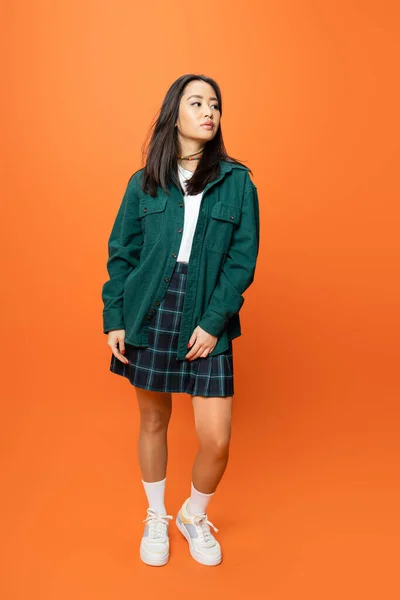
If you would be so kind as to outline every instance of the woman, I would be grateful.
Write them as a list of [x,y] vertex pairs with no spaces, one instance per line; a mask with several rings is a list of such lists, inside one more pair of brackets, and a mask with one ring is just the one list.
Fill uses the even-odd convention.
[[167,460],[167,431],[172,409],[171,392],[185,392],[191,394],[200,448],[193,466],[190,496],[183,503],[176,517],[176,524],[187,540],[192,558],[205,565],[218,565],[222,559],[221,547],[209,529],[219,530],[208,520],[206,509],[227,467],[231,429],[233,386],[233,363],[232,340],[241,335],[239,311],[244,301],[243,293],[253,281],[259,245],[259,211],[257,190],[250,178],[248,167],[226,155],[221,130],[222,102],[220,88],[214,80],[202,75],[188,74],[177,79],[167,92],[149,144],[146,166],[135,173],[129,181],[109,239],[108,280],[102,289],[104,329],[112,352],[110,371],[127,378],[135,386],[140,413],[138,453],[144,489],[149,504],[140,550],[141,560],[150,565],[165,565],[169,558],[168,515],[164,503]]

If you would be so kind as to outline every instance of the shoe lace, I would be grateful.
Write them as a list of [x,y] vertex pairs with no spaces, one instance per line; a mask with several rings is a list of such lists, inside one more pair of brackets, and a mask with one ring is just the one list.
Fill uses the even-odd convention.
[[218,533],[218,529],[208,519],[207,514],[195,515],[193,521],[195,525],[201,541],[203,545],[211,546],[216,542],[210,530],[210,525]]
[[161,539],[165,538],[168,523],[168,519],[173,519],[173,515],[165,515],[156,513],[153,509],[149,508],[147,510],[147,517],[142,521],[148,523],[149,527],[149,538],[154,539]]

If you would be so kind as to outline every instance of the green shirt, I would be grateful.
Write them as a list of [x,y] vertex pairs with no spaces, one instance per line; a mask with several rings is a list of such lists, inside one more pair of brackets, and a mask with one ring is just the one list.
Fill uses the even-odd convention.
[[[219,339],[209,355],[217,355],[227,350],[231,340],[241,335],[239,312],[244,302],[243,294],[253,281],[259,248],[260,225],[257,188],[252,181],[247,167],[221,159],[219,176],[204,188],[188,266],[187,283],[177,350],[177,360],[184,360],[188,350],[187,346],[194,329],[198,326]],[[107,269],[110,278],[102,287],[104,333],[118,329],[125,329],[125,342],[134,346],[149,347],[148,330],[152,318],[163,298],[174,270],[181,242],[184,223],[184,198],[181,190],[172,182],[165,193],[159,185],[156,198],[146,194],[140,187],[142,168],[130,177],[109,237]]]

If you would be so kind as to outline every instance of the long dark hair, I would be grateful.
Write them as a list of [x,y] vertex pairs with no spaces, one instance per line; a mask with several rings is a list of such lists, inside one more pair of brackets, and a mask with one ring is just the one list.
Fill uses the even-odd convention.
[[[171,85],[166,94],[157,119],[150,127],[147,140],[154,129],[146,150],[146,141],[141,151],[144,157],[147,152],[147,160],[143,170],[142,190],[153,197],[157,195],[157,189],[159,185],[169,194],[168,186],[171,180],[182,190],[177,172],[178,164],[179,143],[177,131],[175,124],[179,114],[180,101],[186,86],[191,80],[202,80],[212,85],[218,100],[220,113],[222,117],[222,101],[220,89],[216,81],[201,74],[187,74],[180,77]],[[207,184],[219,176],[219,163],[221,159],[241,164],[238,160],[228,156],[224,145],[220,121],[218,129],[214,138],[205,144],[203,153],[194,173],[189,179],[186,188],[186,192],[191,195],[200,193]]]

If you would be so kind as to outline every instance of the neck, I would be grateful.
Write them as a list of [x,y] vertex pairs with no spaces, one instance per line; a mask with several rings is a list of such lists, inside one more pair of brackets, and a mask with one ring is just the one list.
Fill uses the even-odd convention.
[[195,155],[201,152],[204,148],[204,144],[200,144],[195,142],[183,143],[180,140],[180,149],[179,156],[189,156],[193,155],[194,160],[184,159],[178,159],[178,162],[182,167],[191,171],[195,171],[200,158],[201,158],[201,154]]
[[199,161],[197,160],[186,160],[178,159],[178,164],[182,166],[183,168],[188,170],[192,172],[194,172],[196,169]]
[[190,140],[187,142],[183,142],[180,140],[179,144],[180,148],[179,155],[182,156],[194,155],[204,150],[205,145],[195,141]]

